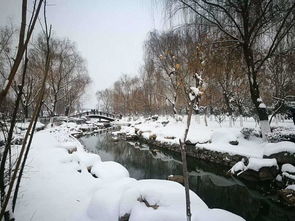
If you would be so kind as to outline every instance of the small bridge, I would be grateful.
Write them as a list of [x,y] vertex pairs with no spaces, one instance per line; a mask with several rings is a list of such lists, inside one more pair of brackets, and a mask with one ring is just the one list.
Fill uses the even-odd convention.
[[109,121],[116,121],[114,120],[119,119],[122,117],[119,115],[112,114],[105,112],[94,109],[92,109],[90,110],[85,111],[75,114],[71,115],[71,117],[79,117],[96,118],[101,119]]

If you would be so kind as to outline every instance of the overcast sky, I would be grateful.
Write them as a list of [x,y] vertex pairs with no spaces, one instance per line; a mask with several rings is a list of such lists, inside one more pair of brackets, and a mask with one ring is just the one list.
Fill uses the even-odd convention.
[[[93,83],[88,90],[84,100],[84,106],[91,108],[96,105],[95,91],[109,87],[119,78],[122,73],[133,75],[137,74],[140,66],[143,62],[143,43],[147,36],[148,32],[154,29],[162,29],[165,24],[165,20],[162,15],[162,11],[160,6],[155,4],[155,0],[48,0],[48,23],[52,24],[55,36],[62,37],[67,37],[76,43],[78,49],[87,62],[88,71]],[[0,0],[0,25],[2,26],[10,22],[10,21],[18,27],[20,22],[21,0]],[[36,32],[41,29],[37,27]]]

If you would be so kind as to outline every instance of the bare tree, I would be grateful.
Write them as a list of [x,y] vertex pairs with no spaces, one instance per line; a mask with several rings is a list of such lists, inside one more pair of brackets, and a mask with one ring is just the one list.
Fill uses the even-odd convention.
[[[90,79],[88,75],[84,60],[80,55],[76,48],[75,44],[68,39],[51,38],[50,43],[52,48],[50,58],[51,56],[50,62],[48,79],[47,81],[48,85],[45,102],[44,104],[51,116],[58,114],[68,113],[73,108],[74,104],[78,102],[82,95],[86,87],[90,83]],[[44,36],[40,35],[30,51],[30,55],[32,61],[30,65],[30,76],[38,76],[38,73],[44,73],[44,69],[46,60],[45,54],[46,48],[46,40]],[[31,79],[37,81],[38,77]],[[28,95],[27,98],[31,98]]]
[[22,59],[25,51],[26,50],[32,34],[37,20],[39,15],[40,10],[43,2],[43,0],[35,0],[33,8],[31,17],[28,26],[27,23],[27,0],[23,0],[22,3],[21,28],[20,26],[19,37],[18,46],[16,55],[11,66],[11,68],[8,76],[3,87],[0,92],[0,105],[1,105],[5,98],[8,92],[8,91],[12,84]]
[[285,0],[281,1],[275,0],[264,0],[260,1],[252,0],[235,0],[231,1],[225,0],[218,1],[206,0],[168,0],[168,8],[174,10],[186,8],[188,12],[206,21],[217,30],[228,37],[238,45],[240,46],[243,52],[244,61],[247,67],[246,74],[248,80],[251,97],[253,103],[260,121],[263,137],[270,129],[268,122],[268,115],[265,107],[262,103],[258,78],[266,61],[274,55],[280,44],[294,27],[294,15],[295,1]]
[[[210,49],[206,55],[207,61],[205,66],[206,72],[205,78],[206,78],[209,85],[216,90],[216,93],[213,95],[224,101],[221,103],[225,105],[225,109],[229,117],[229,126],[231,127],[233,124],[233,120],[234,114],[238,114],[242,115],[243,111],[243,106],[244,104],[241,96],[248,92],[248,87],[245,87],[247,79],[245,78],[244,71],[244,65],[241,58],[241,50],[234,44],[230,41],[226,41],[226,39],[219,39],[218,41],[214,40],[210,43]],[[218,103],[214,105],[216,107]]]
[[12,25],[10,26],[1,27],[0,30],[0,87],[2,88],[7,78],[7,75],[12,66],[13,59],[12,61],[13,53],[13,39],[16,32],[13,26]]
[[[21,180],[22,174],[30,147],[36,124],[42,104],[43,97],[45,92],[45,85],[48,71],[49,61],[49,42],[51,31],[51,26],[49,31],[47,27],[46,16],[46,2],[45,0],[44,9],[45,31],[44,31],[47,37],[47,51],[46,66],[45,70],[46,72],[43,79],[40,92],[38,96],[38,101],[36,104],[34,112],[28,128],[26,132],[22,146],[18,157],[16,158],[14,167],[10,178],[9,183],[2,194],[2,190],[0,195],[3,195],[3,200],[1,206],[0,221],[4,216],[5,220],[10,220],[10,214],[7,210],[9,203],[14,187],[15,187],[15,196],[12,204],[12,208],[14,208],[15,203],[17,196],[18,188]],[[14,113],[17,113],[19,101],[23,92],[21,92],[24,82],[27,64],[28,60],[26,58],[24,69],[22,81],[22,86],[20,86],[20,91],[18,95],[16,103],[16,107]],[[2,168],[6,169],[5,168],[6,160],[3,155],[1,159],[1,173],[2,175]],[[10,147],[9,142],[4,151],[5,153]],[[13,128],[15,126],[13,124],[9,127]],[[3,178],[1,175],[1,182]],[[11,130],[13,133],[13,129]],[[15,186],[16,181],[16,188]]]
[[203,83],[202,79],[200,75],[196,73],[194,76],[195,80],[195,84],[193,87],[189,87],[189,97],[188,97],[190,102],[188,103],[189,107],[188,115],[187,120],[187,125],[185,131],[183,140],[179,140],[181,150],[181,154],[183,166],[183,171],[185,190],[186,206],[186,210],[187,220],[190,221],[191,219],[190,197],[189,194],[189,175],[187,169],[186,148],[185,143],[186,143],[189,130],[190,126],[193,109],[195,109],[195,106],[198,105],[201,94],[201,88]]
[[178,36],[172,32],[168,33],[159,34],[156,32],[151,32],[149,38],[146,42],[146,50],[150,55],[155,63],[157,69],[166,76],[167,87],[168,93],[163,94],[171,106],[174,114],[178,112],[176,107],[178,100],[179,96],[180,86],[178,82],[178,77],[172,74],[175,72],[176,62],[180,60],[179,53],[180,51],[179,46],[180,40]]
[[98,91],[97,90],[96,95],[98,102],[99,109],[106,112],[111,112],[112,108],[113,97],[113,93],[112,90],[108,89],[104,89],[106,90]]

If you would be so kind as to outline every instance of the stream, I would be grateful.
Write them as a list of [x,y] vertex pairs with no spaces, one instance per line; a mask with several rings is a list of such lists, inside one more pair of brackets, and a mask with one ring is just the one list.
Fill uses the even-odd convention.
[[[266,196],[258,192],[255,188],[251,188],[235,178],[225,176],[225,169],[210,163],[190,158],[188,158],[188,167],[190,178],[190,189],[197,193],[210,208],[219,208],[227,210],[239,215],[248,221],[295,221],[295,212],[294,208],[288,208],[278,203],[276,196]],[[115,161],[121,164],[128,169],[130,176],[137,179],[166,179],[170,175],[182,175],[182,165],[180,155],[158,149],[148,145],[125,141],[121,140],[114,142],[110,134],[106,133],[102,133],[94,135],[81,137],[80,140],[88,151],[99,154],[103,161]]]

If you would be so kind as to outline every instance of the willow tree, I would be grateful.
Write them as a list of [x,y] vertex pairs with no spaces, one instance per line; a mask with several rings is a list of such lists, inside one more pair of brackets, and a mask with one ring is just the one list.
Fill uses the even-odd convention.
[[[73,105],[78,102],[90,81],[84,59],[80,55],[74,43],[68,39],[62,39],[51,37],[50,42],[51,47],[50,56],[51,57],[47,82],[47,91],[44,104],[51,115],[67,113],[73,109]],[[30,73],[27,75],[37,81],[38,75],[42,77],[39,73],[44,73],[46,58],[46,40],[43,35],[40,35],[33,43],[33,47],[29,52],[29,56],[30,62],[29,67]]]
[[[169,10],[176,11],[181,10],[186,15],[191,15],[198,20],[206,21],[211,30],[218,30],[220,34],[227,36],[231,41],[236,42],[237,46],[241,48],[246,68],[245,74],[248,80],[251,98],[256,110],[260,123],[261,130],[264,138],[266,133],[270,131],[267,111],[261,99],[259,80],[262,76],[264,66],[267,60],[275,55],[280,44],[285,40],[287,35],[294,29],[295,23],[295,12],[295,0],[206,0],[167,0],[167,6]],[[286,47],[284,51],[290,50]]]

